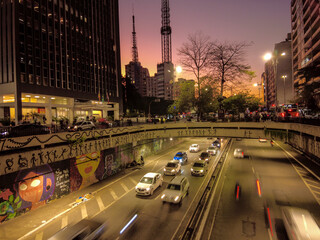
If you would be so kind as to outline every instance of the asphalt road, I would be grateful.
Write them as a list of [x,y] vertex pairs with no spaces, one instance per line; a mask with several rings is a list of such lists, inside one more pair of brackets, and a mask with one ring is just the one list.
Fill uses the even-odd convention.
[[[234,141],[227,159],[224,171],[219,184],[223,190],[215,196],[215,204],[212,204],[208,220],[201,239],[212,239],[216,240],[235,239],[255,239],[260,240],[275,239],[284,240],[288,239],[282,220],[280,206],[293,206],[303,208],[308,210],[313,214],[319,225],[320,221],[320,181],[309,172],[296,162],[306,158],[285,144],[277,143],[272,148],[270,142],[262,143],[255,139],[245,139],[241,141]],[[245,154],[245,159],[235,159],[232,152],[236,148],[242,148]],[[241,187],[241,196],[238,202],[235,198],[235,186],[238,181]],[[269,221],[267,217],[268,208],[270,213],[271,228],[268,223]],[[261,195],[258,194],[257,179],[261,188]]]
[[[92,199],[86,202],[58,217],[38,230],[23,239],[46,239],[67,225],[73,224],[87,217],[97,222],[106,223],[106,231],[103,236],[104,239],[172,239],[178,234],[177,230],[187,222],[192,213],[192,206],[194,206],[195,198],[201,195],[200,189],[204,181],[209,175],[202,177],[191,176],[191,165],[199,156],[202,151],[206,151],[207,147],[212,143],[214,139],[209,140],[205,138],[196,138],[192,139],[186,139],[183,143],[178,145],[164,153],[152,157],[152,159],[146,159],[146,163],[143,167],[126,169],[124,175],[105,186],[98,184],[96,189],[90,189],[97,192]],[[158,172],[163,174],[163,169],[166,163],[171,160],[177,151],[187,151],[188,157],[188,162],[182,166],[182,170],[180,174],[186,176],[190,183],[189,195],[185,197],[181,206],[167,203],[163,204],[160,198],[161,194],[174,176],[164,176],[164,181],[162,187],[157,189],[152,196],[136,196],[135,187],[138,182],[143,175],[149,172]],[[199,153],[191,153],[187,150],[192,143],[199,143],[200,149]],[[137,217],[133,223],[121,235],[120,232],[129,221],[137,213]],[[212,156],[209,164],[209,168],[213,168],[216,163],[215,156]]]
[[[210,176],[200,177],[191,176],[190,171],[191,165],[214,139],[196,138],[186,140],[182,143],[160,154],[147,158],[145,166],[141,168],[132,169],[126,169],[124,173],[108,180],[97,184],[90,187],[90,192],[94,192],[94,197],[90,200],[75,207],[65,206],[61,208],[64,198],[56,200],[60,203],[56,209],[57,215],[54,219],[46,220],[41,227],[41,218],[28,222],[28,213],[14,220],[20,228],[19,223],[24,222],[25,229],[9,226],[10,222],[0,230],[0,239],[40,240],[49,238],[64,227],[77,222],[84,218],[88,218],[101,223],[106,223],[106,231],[103,236],[104,239],[179,239],[181,233],[178,229],[185,227],[192,214],[198,198],[202,193],[201,188]],[[240,141],[234,140],[222,171],[222,175],[217,181],[217,190],[214,195],[212,205],[208,208],[208,218],[202,235],[198,235],[195,239],[213,239],[217,240],[240,239],[272,239],[287,240],[281,217],[280,207],[289,205],[308,209],[320,224],[320,181],[297,163],[298,161],[305,165],[305,157],[285,144],[276,143],[272,148],[270,142],[262,143],[254,139],[245,139]],[[187,164],[183,165],[181,174],[187,177],[190,182],[190,189],[189,194],[183,201],[182,205],[162,204],[160,196],[173,176],[164,176],[164,184],[154,192],[153,196],[143,197],[135,195],[135,186],[143,175],[148,172],[159,172],[163,174],[163,168],[168,161],[172,160],[174,154],[179,151],[187,151],[189,160]],[[245,155],[245,159],[234,159],[233,152],[235,148],[243,148]],[[201,151],[197,153],[189,153],[188,148],[193,143],[200,143]],[[235,199],[235,185],[237,181],[241,187],[241,195],[239,200]],[[135,214],[137,219],[121,234],[119,233]],[[268,207],[270,212],[271,227],[267,224],[265,211]],[[213,169],[217,163],[216,157],[211,157],[210,168]],[[257,179],[261,187],[261,196],[259,196],[257,189]],[[45,216],[44,207],[36,210],[41,215]],[[60,209],[69,209],[62,213]],[[56,206],[53,203],[46,206]],[[309,164],[305,167],[313,168]]]

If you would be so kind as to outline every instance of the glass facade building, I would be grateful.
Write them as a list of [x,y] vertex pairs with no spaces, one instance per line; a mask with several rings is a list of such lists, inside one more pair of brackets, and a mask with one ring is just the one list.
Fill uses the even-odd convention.
[[94,111],[100,111],[99,116],[106,118],[108,114],[118,118],[122,111],[120,60],[118,0],[0,0],[0,108],[0,118],[9,118],[18,121],[26,117],[26,109],[31,108],[46,116],[50,123],[53,109],[57,117],[67,115],[68,119],[77,116],[77,112],[81,111],[91,116]]

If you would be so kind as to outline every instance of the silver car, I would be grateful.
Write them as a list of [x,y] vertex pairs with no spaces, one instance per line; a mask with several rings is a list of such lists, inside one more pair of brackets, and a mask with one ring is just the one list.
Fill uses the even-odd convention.
[[74,126],[68,127],[68,131],[77,131],[88,130],[92,130],[96,128],[95,124],[91,121],[85,121],[81,122],[78,122],[73,125]]
[[168,162],[164,168],[164,175],[177,175],[181,170],[181,164],[177,161],[176,160]]
[[161,174],[159,173],[152,173],[152,172],[144,175],[136,186],[135,188],[137,196],[138,195],[153,195],[153,193],[157,188],[162,186],[163,180],[163,178]]
[[178,204],[180,204],[181,206],[183,198],[188,195],[190,186],[189,182],[187,178],[183,176],[177,176],[169,183],[167,187],[163,193],[161,197],[161,201],[162,199],[163,203],[168,202]]
[[237,158],[244,158],[244,151],[240,148],[236,148],[234,151],[234,157]]

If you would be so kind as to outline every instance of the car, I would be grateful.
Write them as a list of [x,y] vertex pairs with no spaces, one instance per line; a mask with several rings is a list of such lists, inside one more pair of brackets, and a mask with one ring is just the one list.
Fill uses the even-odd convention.
[[240,148],[236,148],[234,151],[234,157],[237,158],[244,158],[244,153],[242,149]]
[[92,130],[96,128],[95,124],[91,121],[81,121],[83,122],[78,122],[73,125],[68,127],[68,131],[77,131],[88,130]]
[[44,125],[34,124],[23,124],[10,128],[12,129],[7,129],[9,130],[7,134],[6,132],[6,137],[19,137],[33,135],[38,135],[47,134],[51,133],[51,132],[50,128]]
[[191,175],[203,176],[207,173],[208,169],[208,165],[207,162],[201,160],[197,160],[199,161],[195,161],[192,165],[191,170]]
[[188,161],[188,157],[186,152],[177,152],[173,159],[174,160],[178,161],[182,164],[187,162]]
[[104,223],[100,223],[92,220],[84,219],[73,225],[69,225],[59,231],[47,240],[56,240],[75,239],[99,239],[101,236],[106,230],[106,224]]
[[190,185],[188,179],[184,176],[176,176],[175,178],[171,180],[171,181],[166,188],[161,196],[161,199],[163,203],[168,202],[181,205],[182,203],[183,198],[188,195]]
[[217,147],[211,146],[210,145],[207,149],[207,152],[212,155],[216,155],[218,150]]
[[169,161],[164,168],[164,175],[174,175],[178,174],[181,170],[181,166],[180,162],[176,161]]
[[189,151],[192,152],[198,152],[200,150],[200,146],[197,144],[193,144],[189,147]]
[[151,172],[146,174],[140,179],[140,180],[138,184],[137,184],[135,188],[137,196],[138,195],[153,195],[154,191],[159,187],[161,187],[163,182],[163,178],[161,174],[159,173],[155,173]]
[[212,144],[213,148],[214,147],[220,148],[221,147],[221,143],[219,139],[216,139]]
[[308,210],[294,207],[290,207],[286,206],[281,208],[283,222],[289,239],[292,240],[316,240],[320,239],[320,229],[316,221],[312,216]]
[[265,138],[259,138],[259,142],[260,142],[264,143],[267,142],[267,139]]
[[202,152],[199,157],[199,161],[200,160],[204,161],[209,162],[210,158],[210,154],[207,152]]

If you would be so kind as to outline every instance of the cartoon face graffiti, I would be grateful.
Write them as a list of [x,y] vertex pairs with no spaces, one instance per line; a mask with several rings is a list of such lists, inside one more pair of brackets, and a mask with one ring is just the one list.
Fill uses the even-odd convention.
[[40,201],[43,193],[44,188],[46,189],[44,190],[49,190],[52,186],[52,182],[50,178],[49,177],[45,183],[44,182],[44,177],[33,172],[29,172],[25,177],[26,180],[19,182],[19,193],[20,197],[26,201],[33,202],[33,203],[38,202]]
[[20,171],[17,176],[16,180],[15,189],[18,194],[24,202],[22,205],[22,208],[35,208],[45,203],[45,199],[46,200],[51,197],[54,191],[54,174],[51,169],[49,165],[45,165],[32,169],[28,169]]
[[99,164],[100,160],[100,152],[95,152],[77,157],[76,161],[77,167],[79,172],[83,178],[86,178],[94,174]]

